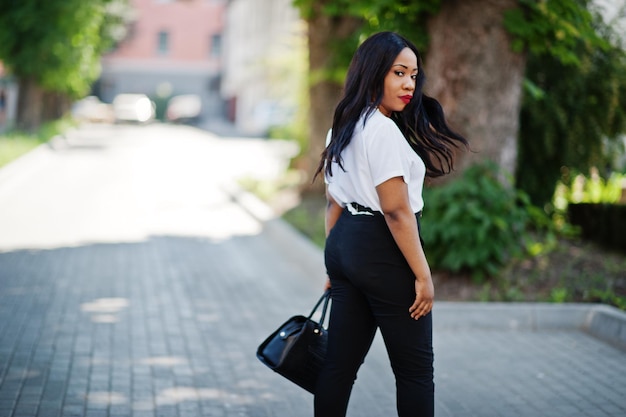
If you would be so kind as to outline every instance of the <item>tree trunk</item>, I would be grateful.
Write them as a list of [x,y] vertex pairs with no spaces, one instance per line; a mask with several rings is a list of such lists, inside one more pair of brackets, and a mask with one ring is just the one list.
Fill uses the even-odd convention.
[[34,133],[41,126],[43,118],[43,102],[44,92],[32,78],[21,78],[19,82],[18,101],[17,105],[16,124],[17,129],[25,132]]
[[427,77],[426,92],[440,101],[453,128],[467,137],[473,152],[463,152],[455,164],[456,171],[461,172],[470,165],[479,161],[492,160],[511,175],[515,172],[517,155],[517,138],[522,92],[522,84],[527,56],[511,51],[511,38],[503,25],[504,11],[518,7],[518,0],[442,0],[441,11],[428,22],[430,41],[425,61],[425,69]]
[[65,94],[58,92],[44,92],[43,96],[42,123],[59,119],[65,116],[71,108],[71,99]]
[[309,66],[310,81],[309,90],[310,99],[309,122],[309,148],[306,153],[306,158],[302,161],[309,180],[302,192],[322,192],[324,187],[323,180],[319,177],[312,185],[310,182],[318,166],[321,154],[325,146],[325,141],[328,130],[332,124],[333,112],[341,96],[342,85],[335,81],[330,79],[327,72],[332,66],[332,48],[334,43],[339,42],[352,36],[362,23],[361,19],[348,16],[341,16],[333,17],[325,15],[322,10],[327,1],[316,1],[313,6],[314,10],[308,22]]

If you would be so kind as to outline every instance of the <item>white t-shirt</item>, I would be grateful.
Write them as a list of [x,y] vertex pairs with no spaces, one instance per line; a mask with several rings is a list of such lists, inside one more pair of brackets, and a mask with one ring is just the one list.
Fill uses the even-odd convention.
[[[382,211],[375,187],[394,177],[402,176],[407,185],[411,208],[416,213],[422,210],[423,206],[422,192],[426,169],[422,160],[409,145],[394,121],[376,110],[369,117],[363,127],[363,115],[357,123],[351,141],[341,154],[345,171],[334,161],[332,167],[332,176],[325,175],[325,180],[328,185],[328,191],[335,201],[343,207],[348,203],[354,202],[370,208],[376,211]],[[327,146],[330,140],[330,131],[327,138]]]

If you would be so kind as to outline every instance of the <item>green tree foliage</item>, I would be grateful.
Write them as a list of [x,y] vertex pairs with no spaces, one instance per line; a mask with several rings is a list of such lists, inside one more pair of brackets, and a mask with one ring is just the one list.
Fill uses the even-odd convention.
[[[420,1],[402,0],[363,0],[359,1],[347,0],[329,0],[322,8],[323,13],[334,18],[339,18],[345,16],[355,17],[362,20],[363,24],[353,35],[348,42],[338,42],[332,45],[329,52],[336,58],[331,61],[335,67],[326,71],[326,77],[335,81],[342,82],[353,54],[358,44],[370,35],[376,32],[386,30],[396,31],[411,39],[422,51],[427,47],[428,39],[425,23],[427,17],[438,11],[441,0],[424,0]],[[314,4],[320,0],[294,0],[293,4],[298,7],[303,18],[309,19],[315,10]]]
[[[520,8],[509,11],[505,17],[505,25],[514,38],[511,47],[519,52],[525,50],[534,56],[550,55],[563,64],[581,64],[578,54],[579,45],[581,41],[589,47],[609,48],[606,39],[598,34],[595,17],[588,10],[589,0],[519,0]],[[359,0],[326,0],[322,10],[324,14],[337,18],[344,16],[352,16],[363,20],[363,24],[353,37],[354,43],[344,43],[337,45],[329,52],[343,57],[341,68],[344,72],[358,42],[375,32],[385,30],[397,31],[411,39],[424,52],[428,46],[427,22],[429,17],[437,13],[443,0]],[[293,4],[298,8],[305,19],[310,18],[315,9],[314,5],[319,0],[293,0]]]
[[75,97],[83,96],[89,89],[91,84],[99,75],[99,62],[101,54],[109,48],[123,32],[119,30],[127,10],[124,6],[126,0],[21,0],[0,2],[0,58],[17,78],[32,78],[44,91],[59,92]]
[[[605,24],[599,14],[590,12],[584,17],[592,23],[594,34],[586,34],[570,38],[567,50],[561,46],[543,49],[538,47],[531,51],[527,66],[526,92],[520,117],[521,124],[518,145],[519,152],[516,185],[527,192],[535,204],[543,206],[551,201],[557,181],[571,170],[587,172],[592,165],[601,170],[603,176],[608,176],[612,157],[606,148],[607,143],[618,143],[618,138],[626,129],[626,55],[609,25]],[[580,1],[581,6],[587,6],[588,1]]]
[[505,17],[505,25],[510,33],[515,37],[511,46],[518,51],[527,50],[531,56],[551,56],[564,64],[580,65],[579,46],[581,42],[590,47],[606,48],[610,45],[606,41],[597,31],[596,20],[589,9],[590,2],[586,0],[519,0],[520,8],[509,11]]

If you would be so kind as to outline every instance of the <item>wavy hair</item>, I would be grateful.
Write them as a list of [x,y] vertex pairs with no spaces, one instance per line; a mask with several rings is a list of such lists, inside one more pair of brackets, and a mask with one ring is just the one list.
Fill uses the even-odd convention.
[[343,96],[336,108],[333,119],[331,140],[323,152],[314,178],[323,171],[332,177],[332,162],[337,162],[340,168],[344,169],[341,153],[351,141],[356,124],[365,111],[364,124],[380,104],[383,98],[385,78],[400,52],[405,48],[411,49],[417,57],[418,71],[413,97],[401,112],[393,112],[391,118],[397,125],[411,147],[420,157],[426,166],[426,174],[430,177],[443,176],[453,169],[453,149],[463,145],[468,146],[467,140],[447,125],[441,105],[437,100],[424,94],[422,89],[426,79],[419,51],[412,43],[400,35],[393,32],[381,32],[371,36],[360,45],[353,57],[346,78]]

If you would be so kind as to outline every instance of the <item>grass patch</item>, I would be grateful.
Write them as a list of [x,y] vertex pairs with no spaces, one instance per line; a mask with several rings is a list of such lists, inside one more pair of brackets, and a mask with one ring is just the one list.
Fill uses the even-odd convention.
[[314,242],[318,247],[323,248],[325,244],[325,201],[323,197],[317,196],[303,196],[299,205],[283,213],[282,218],[293,226]]
[[40,138],[36,136],[16,132],[13,132],[0,136],[0,167],[2,167],[30,151],[45,141],[40,140]]
[[30,134],[18,131],[10,131],[0,135],[0,168],[4,166],[32,150],[41,144],[45,143],[55,136],[65,131],[75,124],[69,119],[62,119],[48,123],[41,127],[38,132],[34,134]]

